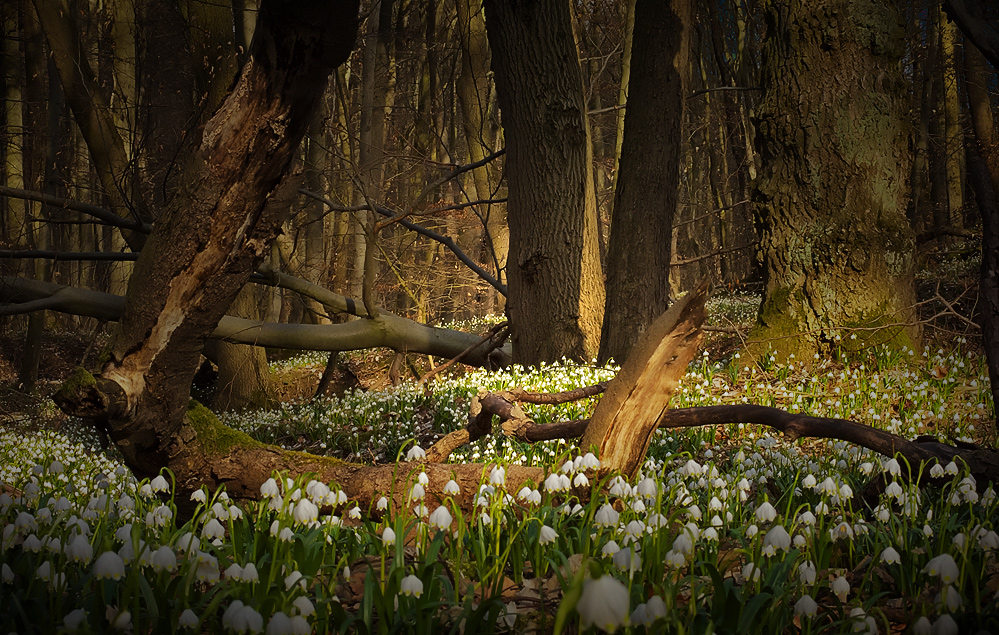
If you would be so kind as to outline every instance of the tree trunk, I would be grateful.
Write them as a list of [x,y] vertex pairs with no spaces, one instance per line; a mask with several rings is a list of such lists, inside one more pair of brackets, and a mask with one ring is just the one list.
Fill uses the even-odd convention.
[[905,215],[911,156],[908,140],[909,117],[900,65],[904,34],[894,7],[872,0],[827,0],[805,3],[772,3],[768,11],[763,70],[765,92],[756,113],[762,167],[754,196],[766,284],[758,321],[752,335],[756,352],[771,347],[782,357],[794,353],[799,358],[821,348],[858,348],[885,342],[913,347],[918,340],[913,282],[913,234]]
[[603,363],[612,358],[622,364],[643,332],[669,306],[669,272],[672,226],[677,204],[682,147],[681,126],[688,81],[691,5],[690,0],[638,0],[635,9],[634,44],[631,63],[634,73],[628,89],[629,100],[619,170],[616,180],[607,269],[606,301],[598,362]]
[[597,221],[588,128],[581,75],[568,3],[558,0],[519,2],[512,0],[486,0],[487,31],[507,148],[506,168],[510,233],[508,313],[510,317],[515,360],[528,366],[565,358],[589,361],[597,352],[604,300],[604,292],[597,237]]
[[[333,68],[347,58],[355,39],[358,2],[274,2],[262,4],[252,51],[234,90],[202,131],[181,176],[185,186],[163,212],[136,263],[117,336],[95,383],[64,386],[64,408],[101,419],[135,473],[145,477],[165,466],[173,467],[185,488],[211,471],[209,454],[219,429],[208,429],[187,417],[191,381],[198,367],[202,346],[256,265],[263,259],[287,212],[286,202],[294,196],[297,179],[285,176]],[[81,407],[75,396],[87,396],[96,407]]]
[[965,50],[965,60],[968,97],[974,134],[984,166],[970,166],[982,220],[982,256],[979,292],[982,305],[981,314],[982,333],[993,397],[993,419],[999,400],[999,139],[996,135],[990,97],[987,89],[996,73],[990,72],[985,59],[975,44],[966,39]]
[[958,91],[958,71],[959,64],[957,46],[960,35],[954,23],[948,20],[941,6],[938,10],[941,35],[941,57],[943,77],[944,123],[944,137],[943,142],[946,165],[947,199],[947,215],[949,227],[963,227],[964,187],[965,180],[964,151],[964,135],[960,119],[961,113],[961,102]]

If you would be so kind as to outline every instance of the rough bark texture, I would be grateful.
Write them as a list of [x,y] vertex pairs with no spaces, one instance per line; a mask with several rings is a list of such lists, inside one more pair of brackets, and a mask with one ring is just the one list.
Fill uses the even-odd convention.
[[622,364],[645,329],[668,308],[672,226],[679,188],[679,167],[682,160],[681,127],[689,70],[691,0],[640,0],[636,3],[631,67],[636,71],[628,86],[629,104],[625,120],[620,162],[615,185],[615,197],[608,253],[605,309],[598,364],[613,358]]
[[912,252],[914,237],[905,215],[911,156],[908,140],[908,110],[900,68],[904,33],[893,5],[871,0],[769,2],[762,74],[765,91],[757,112],[757,139],[763,163],[754,195],[766,287],[755,333],[757,351],[771,346],[780,354],[802,354],[834,344],[834,327],[856,327],[856,341],[844,336],[843,345],[863,346],[887,341],[912,346],[920,335],[915,323]]
[[638,341],[628,359],[612,382],[598,404],[580,444],[584,450],[595,447],[603,468],[634,476],[640,468],[660,418],[667,407],[672,394],[697,351],[702,334],[701,327],[705,318],[705,305],[709,287],[706,281],[673,305],[670,310],[654,322]]
[[201,442],[185,422],[191,380],[197,369],[203,344],[270,245],[288,210],[268,200],[282,197],[282,183],[331,71],[346,58],[355,42],[358,4],[357,0],[292,2],[275,0],[262,4],[251,54],[232,92],[200,133],[184,169],[182,190],[160,216],[134,268],[118,333],[93,388],[108,397],[106,412],[101,413],[110,434],[132,469],[143,477],[167,465],[181,473],[208,460]]
[[597,239],[596,210],[582,81],[568,4],[559,0],[520,1],[514,0],[488,0],[484,3],[489,42],[507,148],[508,217],[510,228],[510,250],[507,268],[509,286],[508,305],[515,361],[531,365],[564,357],[589,361],[597,352],[604,299],[604,292]]
[[965,54],[967,88],[971,117],[978,153],[982,157],[968,167],[982,219],[982,257],[979,290],[981,305],[981,321],[983,341],[988,365],[993,397],[993,419],[999,398],[999,202],[996,197],[999,192],[999,139],[996,134],[991,104],[987,89],[994,72],[990,72],[983,56],[974,43],[966,41]]

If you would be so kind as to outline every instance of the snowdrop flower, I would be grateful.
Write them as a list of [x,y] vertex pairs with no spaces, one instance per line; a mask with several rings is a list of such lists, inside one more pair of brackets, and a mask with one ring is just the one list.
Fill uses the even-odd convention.
[[361,510],[358,506],[354,506],[350,511],[349,509],[348,516],[352,519],[356,520],[361,518]]
[[430,525],[438,529],[443,530],[449,529],[453,521],[453,517],[445,505],[440,505],[430,514],[429,521]]
[[898,476],[901,472],[901,467],[897,459],[893,458],[884,463],[883,470],[893,476]]
[[210,540],[220,539],[224,536],[225,530],[223,526],[216,519],[212,518],[207,522],[202,531],[202,536]]
[[818,487],[818,491],[823,495],[832,496],[838,495],[839,489],[831,477],[827,477]]
[[290,635],[293,633],[291,620],[288,615],[283,612],[279,611],[271,616],[266,629],[266,635]]
[[638,494],[647,498],[655,498],[658,493],[658,486],[655,480],[651,478],[645,478],[638,483],[636,490]]
[[36,573],[36,577],[41,580],[45,582],[49,582],[51,578],[51,564],[47,559],[37,568]]
[[577,473],[572,482],[574,487],[579,487],[584,488],[589,486],[589,480],[583,472]]
[[505,484],[505,469],[501,466],[496,466],[491,470],[489,480],[491,486],[498,487],[503,487]]
[[[929,632],[932,635],[958,635],[959,629],[954,619],[948,614],[944,614],[937,619],[933,624]],[[926,619],[925,617],[920,619]]]
[[426,455],[424,450],[418,445],[414,445],[413,447],[409,449],[406,455],[406,460],[411,462],[416,461],[422,461],[426,459]]
[[846,521],[842,521],[834,527],[830,529],[830,538],[834,541],[841,539],[848,539],[852,540],[854,537],[854,531],[852,526]]
[[233,563],[223,572],[223,576],[227,579],[237,581],[241,581],[242,577],[243,569],[237,563]]
[[539,543],[542,545],[552,544],[558,537],[558,533],[552,528],[546,525],[542,525],[539,534]]
[[315,607],[309,598],[304,596],[298,596],[292,603],[296,610],[301,616],[306,617],[313,615],[315,612]]
[[829,513],[830,509],[828,505],[827,505],[825,501],[820,501],[815,507],[815,515],[824,515]]
[[794,613],[798,616],[803,615],[812,618],[817,615],[818,606],[814,599],[809,595],[805,594],[794,604]]
[[881,562],[887,564],[900,564],[900,554],[894,548],[889,546],[882,553],[880,557]]
[[3,563],[0,569],[0,579],[2,579],[3,583],[9,584],[13,583],[15,578],[14,574],[12,570],[7,563]]
[[454,479],[452,479],[447,482],[442,491],[447,495],[452,496],[457,496],[460,492],[460,487]]
[[953,585],[945,584],[935,598],[935,603],[939,611],[945,609],[950,612],[956,612],[961,608],[963,601],[959,592]]
[[743,567],[741,571],[742,576],[747,582],[759,580],[761,573],[760,569],[752,562],[748,562]]
[[698,505],[692,505],[687,509],[687,513],[692,520],[698,521],[702,519],[702,513]]
[[388,499],[384,496],[379,498],[376,504],[377,510],[382,511],[386,510],[388,506]]
[[207,553],[198,551],[197,556],[197,562],[196,577],[199,581],[213,584],[218,582],[220,577],[217,559],[213,556]]
[[118,554],[112,551],[107,551],[100,554],[93,565],[93,569],[94,577],[99,580],[105,579],[120,580],[125,574],[124,562]]
[[258,633],[263,631],[263,619],[259,612],[249,606],[244,605],[241,601],[235,600],[225,612],[222,619],[223,626],[238,633],[250,632],[253,633]]
[[932,576],[939,576],[941,580],[944,584],[952,584],[958,580],[960,574],[959,569],[953,557],[948,552],[931,559],[922,571]]
[[424,589],[424,585],[421,579],[414,575],[410,575],[402,579],[400,586],[400,593],[403,595],[419,598],[422,594]]
[[815,583],[817,575],[817,569],[812,561],[806,561],[798,566],[799,578],[804,585],[811,585]]
[[812,526],[816,523],[816,518],[814,514],[810,511],[806,510],[799,515],[797,520],[800,523],[807,526]]
[[169,483],[163,475],[161,474],[152,479],[149,484],[153,492],[158,493],[169,493],[170,488]]
[[863,608],[857,607],[850,611],[850,617],[856,620],[853,627],[853,632],[863,632],[869,635],[877,635],[878,631],[876,622],[874,617],[867,615]]
[[423,486],[416,482],[411,489],[409,495],[409,501],[415,501],[422,500],[425,496],[425,490]]
[[391,527],[387,527],[383,530],[382,537],[382,541],[384,545],[389,546],[394,545],[396,540],[396,535],[394,531]]
[[259,573],[254,562],[250,561],[243,569],[240,578],[243,583],[254,583],[259,581]]
[[980,532],[978,540],[979,540],[979,545],[983,550],[988,551],[999,549],[999,534],[993,530]]
[[618,525],[619,514],[615,509],[608,504],[604,504],[596,513],[594,517],[594,524],[598,527],[614,527]]
[[293,570],[284,580],[286,590],[290,590],[297,585],[304,590],[306,587],[306,581],[302,573],[297,570]]
[[680,470],[680,473],[684,476],[700,476],[703,470],[702,466],[692,459],[689,459]]
[[817,484],[817,479],[813,474],[809,474],[805,476],[801,483],[805,487],[811,489],[815,488]]
[[190,499],[192,502],[196,502],[204,505],[207,501],[207,497],[206,492],[202,489],[198,489],[191,493]]
[[850,585],[846,578],[842,576],[838,576],[833,581],[831,585],[831,589],[835,595],[839,598],[841,602],[845,602],[846,598],[850,591]]
[[66,547],[65,552],[70,561],[84,564],[89,563],[93,556],[93,549],[87,537],[78,533]]
[[527,502],[536,505],[540,505],[542,498],[540,493],[538,489],[533,489],[530,493],[527,498]]
[[938,463],[934,463],[930,470],[930,476],[933,478],[940,478],[944,476],[945,472],[944,468]]
[[302,524],[307,524],[317,522],[319,510],[317,506],[307,498],[303,498],[294,505],[293,517],[296,522]]
[[580,468],[589,470],[600,469],[601,463],[597,457],[591,452],[587,452],[582,458],[580,462]]
[[771,522],[776,518],[777,514],[776,510],[769,501],[765,501],[756,509],[755,516],[758,522]]
[[608,632],[614,632],[618,627],[626,624],[629,613],[629,596],[627,588],[618,580],[610,576],[605,575],[595,580],[586,580],[577,608],[580,615],[581,624],[584,629],[594,625]]
[[631,547],[626,547],[617,551],[612,557],[612,562],[622,571],[631,574],[635,571],[641,568],[642,560],[640,555],[637,550]]
[[931,635],[932,631],[930,620],[926,616],[922,616],[913,624],[911,630],[914,635]]
[[183,628],[193,629],[198,623],[198,617],[192,610],[188,608],[181,614],[178,620],[178,624]]
[[746,528],[745,534],[747,538],[752,538],[756,536],[759,531],[757,525],[753,524]]
[[774,556],[778,549],[786,552],[790,548],[791,542],[791,537],[782,525],[774,525],[767,533],[764,537],[764,544],[763,553],[768,556]]
[[955,461],[951,460],[944,469],[947,475],[955,476],[959,473],[959,469]]
[[87,613],[82,609],[75,609],[64,616],[63,621],[63,625],[66,630],[70,632],[77,632],[81,627],[87,623]]

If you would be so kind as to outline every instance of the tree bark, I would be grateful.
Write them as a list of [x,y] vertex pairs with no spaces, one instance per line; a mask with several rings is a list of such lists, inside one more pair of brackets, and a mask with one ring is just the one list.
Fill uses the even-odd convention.
[[[103,407],[89,415],[101,419],[132,469],[142,477],[169,465],[189,487],[209,462],[205,442],[186,416],[191,381],[197,369],[203,344],[265,253],[288,211],[280,199],[293,196],[295,180],[285,177],[331,71],[348,57],[357,31],[357,0],[289,2],[277,0],[262,3],[252,53],[233,91],[201,132],[183,171],[184,189],[160,216],[135,266],[117,335],[95,383],[74,386],[77,392],[94,394]],[[67,399],[68,410],[81,400]]]
[[[762,165],[754,196],[766,284],[757,325],[751,335],[757,353],[772,347],[781,357],[794,353],[799,359],[819,349],[863,347],[881,343],[914,346],[920,335],[916,322],[913,277],[913,233],[905,215],[911,155],[908,140],[909,117],[900,63],[904,48],[899,16],[892,5],[872,0],[826,0],[814,2],[773,3],[768,6],[763,69],[765,92],[756,114]],[[841,328],[861,328],[848,336],[837,342]]]
[[488,0],[484,3],[489,43],[507,149],[508,217],[510,228],[510,250],[507,269],[509,284],[508,307],[515,360],[528,366],[565,358],[590,361],[597,352],[604,300],[604,293],[597,238],[597,221],[588,128],[581,75],[568,3],[558,0],[520,2],[513,0]]
[[669,274],[672,228],[677,203],[682,152],[681,126],[688,83],[691,6],[690,0],[638,0],[635,8],[634,43],[631,64],[635,72],[628,88],[629,104],[625,120],[620,165],[615,184],[615,195],[608,253],[606,295],[598,364],[613,358],[622,364],[642,334],[669,306]]

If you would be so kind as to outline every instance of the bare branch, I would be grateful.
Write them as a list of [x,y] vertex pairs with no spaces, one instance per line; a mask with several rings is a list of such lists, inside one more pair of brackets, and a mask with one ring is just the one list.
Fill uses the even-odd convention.
[[50,206],[84,213],[100,220],[105,224],[142,233],[148,234],[151,230],[151,225],[131,219],[122,217],[107,209],[99,206],[58,197],[34,191],[4,186],[0,186],[0,196],[4,196],[40,202]]

